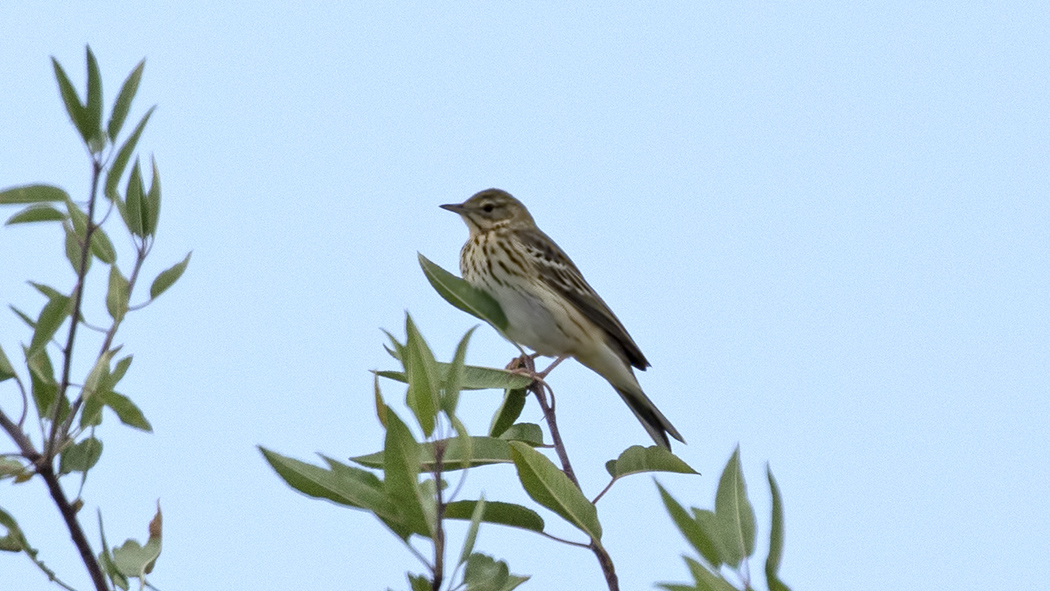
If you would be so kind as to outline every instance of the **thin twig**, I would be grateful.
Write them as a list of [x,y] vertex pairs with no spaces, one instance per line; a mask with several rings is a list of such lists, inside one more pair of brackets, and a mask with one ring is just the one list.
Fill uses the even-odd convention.
[[[554,394],[552,388],[541,379],[533,382],[529,388],[535,395],[540,405],[547,423],[556,452],[562,464],[562,470],[578,489],[583,490],[574,473],[558,429],[554,411]],[[595,555],[601,567],[610,591],[619,591],[618,579],[610,554],[593,538],[588,546]],[[523,356],[519,362],[530,371],[535,372],[534,359],[528,356]],[[550,393],[550,404],[545,395],[544,388]],[[553,369],[553,364],[547,371]]]

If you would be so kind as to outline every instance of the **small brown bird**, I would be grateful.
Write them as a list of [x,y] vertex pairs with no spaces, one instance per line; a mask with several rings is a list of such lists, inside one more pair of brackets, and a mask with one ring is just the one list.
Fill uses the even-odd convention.
[[507,336],[518,344],[532,349],[538,354],[562,359],[572,357],[604,378],[614,387],[657,444],[670,450],[669,435],[684,443],[682,436],[644,393],[633,373],[632,366],[642,370],[650,365],[620,321],[586,281],[574,263],[536,224],[524,205],[505,191],[490,188],[476,194],[462,204],[447,204],[440,207],[460,215],[471,233],[461,252],[461,272],[467,282],[491,295],[500,305],[508,321]]

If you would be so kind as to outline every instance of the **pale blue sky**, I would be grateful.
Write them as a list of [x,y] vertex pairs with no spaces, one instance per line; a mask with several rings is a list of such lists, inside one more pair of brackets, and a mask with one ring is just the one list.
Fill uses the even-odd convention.
[[[402,572],[420,565],[371,516],[300,497],[277,479],[253,447],[258,444],[308,460],[316,450],[339,458],[378,450],[381,432],[371,408],[371,368],[391,368],[380,326],[400,335],[408,309],[439,356],[448,358],[473,319],[441,302],[417,268],[416,251],[453,270],[467,229],[439,206],[495,185],[518,196],[611,305],[653,364],[640,382],[690,443],[675,449],[704,476],[660,478],[684,504],[710,506],[720,469],[738,441],[763,540],[753,568],[760,587],[769,512],[763,465],[769,460],[784,492],[788,535],[781,575],[794,589],[1050,588],[1050,155],[1050,6],[1036,2],[664,3],[645,9],[498,3],[265,5],[190,1],[165,3],[4,2],[0,12],[0,187],[45,180],[84,197],[89,167],[58,97],[48,56],[56,56],[83,89],[83,47],[90,43],[101,64],[107,104],[138,59],[148,59],[133,119],[159,104],[140,146],[158,159],[165,197],[151,274],[194,252],[188,272],[157,304],[129,318],[121,339],[136,359],[123,385],[156,427],[154,436],[104,424],[105,454],[86,484],[84,521],[96,546],[95,508],[101,503],[110,541],[144,536],[158,496],[165,510],[165,547],[152,581],[161,589],[405,588]],[[679,555],[687,550],[647,477],[621,481],[598,505],[624,590],[689,578]],[[552,373],[562,429],[585,487],[593,496],[605,483],[604,461],[648,437],[606,383],[575,363]],[[525,589],[601,589],[600,573],[591,554],[516,531],[484,527],[477,548],[508,560],[513,572],[535,575]],[[0,301],[35,310],[40,302],[25,278],[71,286],[56,229],[0,228]],[[0,506],[16,514],[47,563],[82,590],[88,583],[41,483],[0,486]],[[23,557],[0,556],[0,579],[26,591],[53,589]],[[502,367],[515,349],[481,328],[467,360]],[[470,393],[462,399],[467,427],[482,432],[499,394]],[[0,311],[0,342],[13,358],[26,334],[14,314]],[[491,499],[525,500],[479,469],[467,484]],[[5,383],[0,402],[9,409],[18,399]]]

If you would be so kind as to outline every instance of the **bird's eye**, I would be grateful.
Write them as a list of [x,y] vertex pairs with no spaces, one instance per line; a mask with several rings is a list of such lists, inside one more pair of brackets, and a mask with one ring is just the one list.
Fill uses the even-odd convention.
[[486,203],[482,208],[483,211],[487,213],[491,213],[494,209],[494,205],[491,203]]

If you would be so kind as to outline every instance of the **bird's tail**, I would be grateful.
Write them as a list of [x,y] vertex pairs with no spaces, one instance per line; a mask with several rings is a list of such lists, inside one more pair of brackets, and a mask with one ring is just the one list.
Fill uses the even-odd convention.
[[627,389],[616,387],[617,392],[633,412],[646,430],[657,444],[670,450],[669,435],[685,444],[685,441],[678,431],[647,396],[639,389]]

